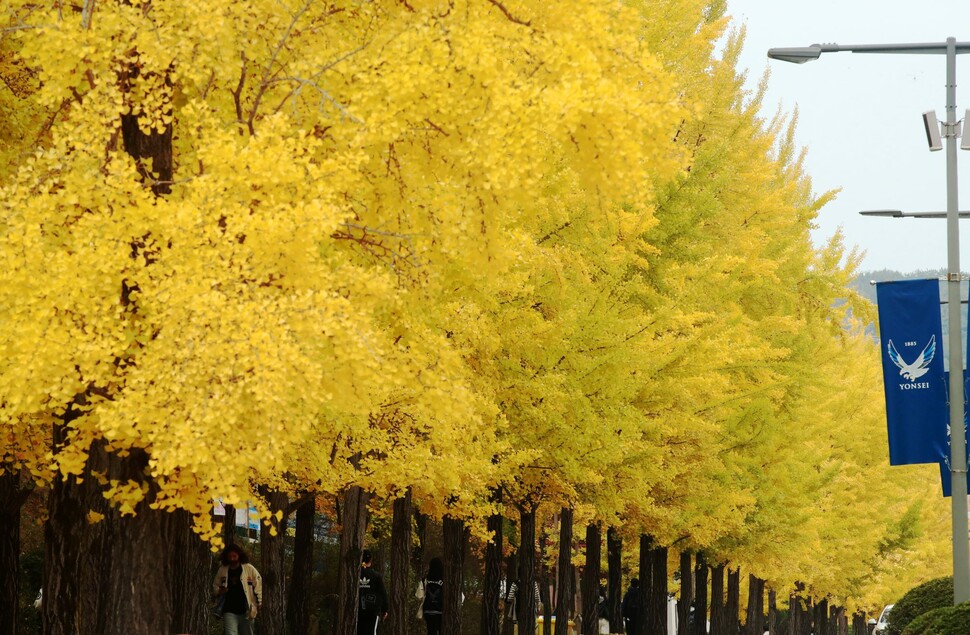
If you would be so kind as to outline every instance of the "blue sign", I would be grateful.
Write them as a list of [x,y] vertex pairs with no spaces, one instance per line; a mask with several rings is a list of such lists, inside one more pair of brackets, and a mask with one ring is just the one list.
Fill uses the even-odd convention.
[[890,456],[890,465],[941,463],[948,455],[948,441],[947,424],[949,420],[946,378],[943,361],[943,344],[939,284],[936,279],[883,282],[877,284],[877,298]]

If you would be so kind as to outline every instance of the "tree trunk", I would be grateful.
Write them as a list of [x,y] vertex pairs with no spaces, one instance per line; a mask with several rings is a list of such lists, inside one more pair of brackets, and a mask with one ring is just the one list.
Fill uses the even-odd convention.
[[[485,547],[480,631],[482,635],[500,635],[500,611],[504,606],[504,600],[501,596],[502,576],[503,533],[503,518],[499,513],[489,517],[487,527],[492,537]],[[493,495],[493,500],[497,500],[500,495],[497,490]]]
[[571,508],[563,507],[560,513],[560,527],[557,569],[557,590],[555,606],[556,621],[555,628],[555,635],[567,635],[568,624],[571,614],[573,595],[572,591],[573,583],[573,570],[571,558],[572,552],[573,528],[573,512]]
[[88,572],[88,548],[94,535],[101,527],[85,527],[88,508],[83,502],[82,492],[90,488],[91,478],[80,484],[74,476],[63,477],[57,476],[52,482],[48,500],[47,520],[44,527],[45,540],[44,579],[42,610],[43,632],[47,635],[73,635],[96,632],[97,603],[91,604],[91,593],[82,594],[82,590],[91,588],[97,578]]
[[771,589],[768,593],[768,619],[767,617],[769,635],[779,635],[778,630],[778,619],[777,598],[775,590]]
[[536,507],[520,507],[520,538],[518,556],[519,571],[518,576],[518,589],[516,602],[518,617],[518,635],[535,635],[537,609],[534,598],[534,588],[537,583],[536,574],[536,556],[535,552],[536,538]]
[[846,613],[844,607],[834,607],[835,632],[839,635],[848,635],[848,622]]
[[212,555],[208,543],[200,538],[193,530],[193,517],[185,510],[177,510],[171,513],[172,537],[171,557],[172,577],[172,613],[173,617],[172,632],[179,633],[203,634],[208,632],[209,608],[209,598],[211,594],[211,581]]
[[547,560],[546,555],[548,548],[548,538],[547,533],[544,528],[538,539],[539,548],[539,552],[536,564],[536,577],[539,584],[540,604],[541,608],[539,612],[543,618],[543,622],[542,631],[543,635],[553,635],[552,630],[552,624],[553,602],[554,596],[550,589],[554,584],[548,569],[544,564]]
[[[48,500],[48,518],[45,528],[45,581],[43,615],[45,632],[54,635],[84,633],[141,635],[171,632],[174,605],[173,563],[164,557],[178,541],[178,520],[163,510],[151,508],[156,492],[148,473],[149,454],[142,448],[124,448],[126,456],[108,454],[105,441],[96,441],[90,445],[82,476],[55,477]],[[124,150],[134,158],[143,181],[149,181],[156,196],[169,192],[172,175],[172,128],[146,134],[139,126],[137,115],[127,114],[120,117]],[[134,517],[107,506],[94,472],[102,478],[135,483],[146,491],[144,498],[134,506]],[[68,442],[67,433],[70,422],[79,416],[89,396],[85,392],[77,395],[53,428],[52,442],[55,455]],[[122,284],[120,303],[130,304],[129,290],[138,282],[126,280]],[[128,91],[128,76],[135,68],[119,71],[118,80],[122,92]],[[142,160],[151,160],[152,168],[146,168]]]
[[[131,449],[126,457],[110,455],[101,440],[91,445],[83,479],[75,477],[57,478],[52,484],[48,502],[48,518],[45,528],[45,583],[43,609],[45,632],[51,635],[74,635],[78,633],[97,633],[101,635],[145,635],[169,632],[172,626],[173,590],[171,561],[159,555],[171,553],[173,540],[171,514],[150,507],[155,497],[154,489],[147,479],[148,454],[141,449]],[[109,507],[92,472],[97,472],[110,480],[129,481],[139,484],[148,491],[134,509],[136,516],[123,515],[115,508]],[[53,437],[56,449],[64,441],[66,426],[55,425]]]
[[369,497],[368,493],[358,486],[350,486],[344,492],[341,525],[340,565],[338,575],[338,603],[336,635],[355,635],[356,631],[360,568],[365,534],[368,518],[367,506]]
[[633,635],[652,635],[649,630],[648,625],[650,609],[649,604],[651,595],[650,590],[653,578],[652,571],[653,562],[650,552],[653,544],[652,537],[641,533],[639,543],[639,574],[640,578],[638,605],[635,622],[631,630]]
[[134,482],[148,487],[148,493],[134,508],[135,516],[124,516],[115,508],[108,509],[101,524],[104,528],[100,534],[102,551],[94,551],[90,556],[98,561],[101,573],[100,581],[91,592],[99,595],[97,617],[99,635],[147,635],[171,631],[172,624],[173,594],[172,569],[169,562],[159,555],[171,552],[174,520],[170,514],[149,508],[154,499],[154,489],[147,480],[149,458],[147,452],[135,448],[124,457],[107,454],[99,443],[96,452],[99,461],[106,457],[109,479]]
[[416,572],[419,577],[423,576],[426,570],[425,547],[427,543],[428,523],[428,517],[420,512],[420,510],[415,509],[414,514],[415,538],[415,543],[412,552],[412,569]]
[[[45,547],[42,615],[44,633],[48,635],[72,635],[97,632],[98,595],[90,592],[99,581],[90,560],[97,551],[91,549],[104,528],[104,523],[89,524],[87,515],[89,510],[102,514],[106,513],[106,503],[93,477],[84,479],[57,474],[53,480],[48,496],[47,517],[44,527],[44,543]],[[52,446],[55,452],[66,442],[70,423],[81,414],[73,403],[52,429]],[[97,453],[100,444],[95,442],[90,450],[92,455]],[[79,397],[75,400],[80,404],[84,397]],[[89,455],[89,463],[95,458]]]
[[445,515],[443,520],[444,574],[444,592],[443,596],[444,606],[443,612],[442,635],[462,635],[462,593],[464,585],[463,574],[465,553],[467,542],[467,532],[463,521]]
[[[800,631],[801,635],[812,635],[816,633],[815,629],[816,625],[814,621],[814,600],[810,597],[806,597],[804,600],[804,610],[802,617],[801,629]],[[818,626],[819,630],[817,635],[821,635],[822,628]]]
[[764,631],[764,581],[749,573],[749,590],[745,624],[745,633],[748,635],[762,635]]
[[[518,563],[518,554],[515,552],[510,552],[507,558],[506,572],[512,572],[511,576],[515,579],[517,585],[519,585],[519,575],[521,575]],[[502,635],[513,635],[515,628],[515,624],[513,620],[513,616],[508,613],[512,609],[512,604],[507,604],[505,618],[502,622]],[[515,619],[519,618],[517,608],[518,604],[515,603],[516,611]],[[511,586],[511,577],[509,583]]]
[[589,523],[586,529],[586,554],[581,593],[582,597],[583,613],[582,625],[584,635],[598,635],[599,607],[599,586],[602,540],[600,526],[595,523]]
[[[287,524],[287,515],[289,503],[287,494],[261,485],[259,492],[274,515],[270,525],[260,523],[260,572],[263,584],[262,606],[259,613],[261,635],[286,635],[285,615],[286,611],[286,595],[284,565],[284,540]],[[275,519],[278,513],[282,514],[280,520]]]
[[708,575],[709,569],[703,553],[698,553],[695,566],[695,582],[694,586],[695,590],[695,598],[691,635],[707,635],[708,595]]
[[680,553],[680,569],[681,591],[680,597],[677,603],[678,620],[677,631],[678,635],[689,635],[689,623],[690,609],[694,599],[694,582],[692,556],[690,551],[685,550]]
[[792,592],[789,597],[788,625],[787,630],[787,635],[801,635],[802,611],[803,607],[799,596],[796,592]]
[[740,631],[740,625],[739,621],[740,611],[740,570],[728,568],[727,587],[727,600],[725,608],[725,623],[727,635],[739,635]]
[[314,562],[314,532],[316,499],[314,495],[309,495],[295,510],[295,527],[293,563],[286,610],[287,627],[292,635],[303,635],[309,632],[312,611],[311,598],[312,578]]
[[813,612],[811,600],[800,595],[803,585],[799,583],[796,591],[790,598],[790,612],[789,631],[790,635],[810,635],[813,630],[813,621],[812,616]]
[[815,635],[830,635],[828,609],[828,601],[824,599],[816,603],[813,617],[814,631]]
[[711,633],[715,635],[726,635],[726,621],[724,591],[724,575],[725,567],[723,563],[711,568],[711,588],[710,609]]
[[868,635],[869,632],[865,613],[856,610],[852,617],[852,630],[855,635]]
[[409,563],[411,540],[411,520],[413,513],[411,491],[409,487],[400,498],[394,499],[392,520],[390,581],[388,587],[390,609],[388,619],[382,632],[389,635],[406,635],[410,616],[408,608],[410,568]]
[[[173,174],[173,152],[172,148],[173,130],[172,125],[162,132],[158,132],[153,128],[148,135],[140,128],[138,115],[132,113],[121,116],[123,142],[125,151],[136,160],[136,164],[143,181],[151,184],[151,189],[156,196],[170,193]],[[131,71],[119,76],[124,89],[127,93],[128,77]],[[173,87],[167,75],[163,81],[168,88]],[[143,159],[151,159],[151,167],[146,166]]]
[[614,527],[609,527],[607,531],[608,592],[608,610],[611,633],[623,633],[623,622],[621,610],[623,591],[622,566],[622,540]]
[[102,555],[112,561],[103,565],[110,570],[107,584],[102,584],[97,590],[101,595],[98,633],[105,635],[148,635],[161,632],[171,632],[173,599],[170,567],[159,563],[159,556],[171,548],[170,532],[167,527],[169,521],[164,512],[149,509],[148,502],[144,501],[136,507],[136,517],[112,517],[110,522],[114,531],[110,537],[111,548]]
[[667,565],[668,548],[655,545],[650,551],[652,580],[650,586],[650,592],[651,596],[649,608],[650,619],[646,632],[656,635],[668,635],[667,620],[668,588]]
[[8,470],[0,476],[0,634],[13,635],[17,632],[19,600],[18,602],[21,537],[20,525],[22,508],[31,490],[30,486],[22,486],[21,472]]
[[224,505],[224,516],[222,532],[223,543],[226,547],[235,543],[235,518],[236,514],[234,506],[230,505]]

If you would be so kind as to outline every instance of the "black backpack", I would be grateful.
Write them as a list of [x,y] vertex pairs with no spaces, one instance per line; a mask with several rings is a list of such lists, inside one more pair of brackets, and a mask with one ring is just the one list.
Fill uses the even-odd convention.
[[441,581],[431,581],[425,580],[425,596],[422,607],[424,612],[441,613],[443,609],[443,587]]

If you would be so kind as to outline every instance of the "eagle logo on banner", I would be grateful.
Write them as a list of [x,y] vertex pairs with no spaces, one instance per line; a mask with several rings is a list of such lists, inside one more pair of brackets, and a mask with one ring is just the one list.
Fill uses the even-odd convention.
[[891,359],[900,370],[898,374],[912,382],[926,374],[929,370],[929,366],[935,355],[936,341],[934,334],[929,342],[917,358],[911,364],[907,364],[895,347],[891,339],[889,340],[888,347],[888,353]]

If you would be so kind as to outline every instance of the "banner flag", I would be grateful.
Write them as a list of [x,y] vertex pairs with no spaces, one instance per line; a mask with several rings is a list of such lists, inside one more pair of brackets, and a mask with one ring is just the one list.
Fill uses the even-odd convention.
[[[950,465],[950,445],[948,439],[947,450],[947,456],[940,464],[941,480],[943,496],[948,497],[952,496],[952,491]],[[967,348],[966,359],[970,359],[970,332],[969,334],[964,321],[960,326],[964,335],[966,348]],[[965,372],[964,377],[964,402],[967,403],[967,395],[970,394],[970,372]],[[964,434],[966,439],[968,415],[967,409],[965,406],[964,423]],[[970,471],[967,475],[968,487],[968,491],[970,491]],[[949,384],[949,372],[946,372],[947,387]],[[970,452],[970,443],[967,443],[966,447]],[[965,313],[963,318],[966,318]]]
[[944,372],[942,328],[939,283],[934,279],[885,282],[877,283],[877,302],[891,465],[941,463],[948,454],[948,407],[946,377]]

